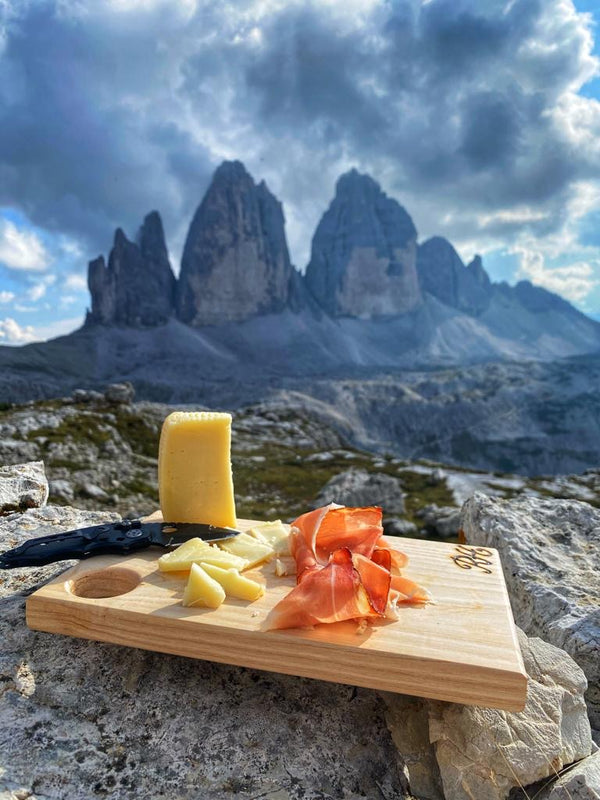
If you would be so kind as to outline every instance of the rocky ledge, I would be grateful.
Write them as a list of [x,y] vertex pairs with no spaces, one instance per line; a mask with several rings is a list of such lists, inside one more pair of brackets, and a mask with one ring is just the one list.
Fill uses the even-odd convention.
[[[526,709],[518,714],[430,701],[198,661],[31,631],[25,624],[25,597],[64,569],[65,563],[34,569],[8,570],[0,576],[0,796],[15,800],[69,797],[74,800],[96,796],[124,800],[150,797],[311,799],[414,798],[425,800],[496,800],[536,796],[545,800],[589,800],[599,794],[598,766],[584,699],[586,679],[582,670],[563,649],[520,632],[519,637],[530,684]],[[40,507],[0,515],[0,552],[33,537],[117,518],[115,514],[44,505],[44,480],[38,471]],[[13,508],[23,508],[21,489],[7,472],[0,475],[0,483]],[[27,471],[23,466],[12,469],[15,476]]]

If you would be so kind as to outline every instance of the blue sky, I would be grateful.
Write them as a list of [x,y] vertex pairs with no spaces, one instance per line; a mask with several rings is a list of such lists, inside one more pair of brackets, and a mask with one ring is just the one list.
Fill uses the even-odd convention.
[[86,272],[88,260],[108,251],[117,225],[133,237],[146,212],[157,208],[163,219],[173,266],[177,273],[186,229],[216,167],[223,159],[240,158],[257,181],[264,178],[284,205],[288,238],[294,264],[304,270],[315,226],[332,197],[337,176],[353,166],[370,174],[412,214],[421,240],[438,233],[451,240],[465,261],[480,252],[493,279],[513,282],[525,278],[563,295],[587,313],[600,313],[600,57],[598,0],[427,0],[239,0],[235,3],[189,0],[4,0],[0,5],[0,343],[19,344],[68,332],[81,324],[87,304]]

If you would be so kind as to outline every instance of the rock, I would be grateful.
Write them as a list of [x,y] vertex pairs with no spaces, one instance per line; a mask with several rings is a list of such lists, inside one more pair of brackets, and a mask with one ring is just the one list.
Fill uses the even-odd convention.
[[462,508],[462,525],[468,544],[493,547],[499,550],[516,622],[530,635],[537,635],[567,651],[585,672],[589,683],[587,698],[593,728],[600,729],[600,587],[600,510],[582,502],[571,500],[542,499],[525,496],[506,501],[476,493]]
[[369,473],[365,470],[351,469],[332,477],[321,490],[312,505],[315,508],[333,502],[349,506],[358,506],[381,505],[385,514],[402,514],[404,510],[404,495],[401,482],[398,478],[382,473]]
[[51,481],[49,485],[49,493],[52,498],[62,500],[68,503],[72,501],[74,497],[74,491],[73,487],[69,481],[60,479]]
[[92,308],[86,320],[87,324],[120,325],[135,327],[150,327],[163,324],[172,316],[174,309],[175,277],[172,271],[165,242],[161,218],[154,210],[146,216],[138,233],[136,242],[129,241],[121,229],[117,229],[107,267],[102,256],[90,262],[88,270],[88,284],[91,296]]
[[135,395],[135,391],[133,385],[129,382],[125,382],[121,383],[109,384],[104,393],[104,397],[107,402],[115,404],[123,404],[123,405],[132,403]]
[[102,488],[93,483],[89,482],[84,484],[80,487],[80,491],[84,496],[101,501],[107,500],[109,496]]
[[[565,652],[537,638],[528,639],[522,631],[518,632],[525,668],[529,676],[528,696],[525,709],[519,713],[442,702],[414,700],[390,694],[385,695],[388,711],[388,721],[394,740],[406,757],[411,793],[424,800],[505,800],[513,787],[526,785],[555,774],[566,765],[588,756],[593,747],[583,694],[586,684],[584,673]],[[424,720],[428,721],[428,736],[423,729]]]
[[444,482],[447,478],[447,474],[444,470],[440,468],[435,468],[430,474],[428,478],[428,483],[433,486],[438,485]]
[[102,401],[104,399],[101,393],[94,390],[75,389],[72,394],[72,400],[76,403],[89,403]]
[[403,519],[394,519],[384,519],[383,522],[384,534],[395,536],[415,536],[418,532],[417,526],[411,521]]
[[428,240],[418,247],[416,264],[421,289],[437,298],[446,305],[476,316],[488,308],[492,294],[492,285],[481,263],[481,258],[477,257],[466,267],[448,240],[437,236]]
[[293,272],[285,237],[283,212],[280,202],[271,194],[264,181],[256,185],[240,161],[225,161],[215,172],[213,180],[192,221],[185,244],[177,290],[177,311],[179,319],[193,326],[214,325],[230,321],[238,322],[254,316],[282,311],[288,303]]
[[432,703],[425,699],[387,693],[383,693],[387,706],[386,720],[395,745],[402,756],[407,768],[411,794],[419,800],[444,800],[442,781],[433,746],[430,741],[429,722]]
[[[11,571],[0,576],[0,729],[2,733],[0,794],[80,800],[98,795],[113,800],[159,797],[228,800],[235,797],[296,798],[409,798],[403,763],[385,723],[385,705],[378,692],[76,639],[29,631],[25,621],[25,593],[63,567],[54,565],[40,569]],[[107,521],[115,516],[50,507],[0,520],[0,549],[34,535]]]
[[29,508],[36,508],[44,506],[48,498],[49,489],[43,462],[35,461],[17,465],[0,467],[0,515],[16,511],[22,511]]
[[507,797],[511,787],[527,784],[554,774],[565,766],[590,754],[592,749],[591,733],[583,696],[586,686],[585,676],[572,659],[559,649],[539,639],[529,639],[519,630],[519,640],[529,681],[527,704],[523,712],[516,713],[450,704],[438,704],[430,713],[430,739],[434,744],[446,800],[500,800]]
[[439,507],[435,504],[430,504],[416,512],[416,515],[423,520],[425,529],[428,534],[443,538],[456,538],[460,529],[460,509],[450,506]]
[[600,750],[580,761],[566,771],[549,787],[544,788],[541,792],[535,795],[538,800],[600,800]]
[[366,318],[400,314],[416,308],[422,301],[416,270],[416,230],[412,220],[403,207],[386,195],[372,178],[353,169],[340,177],[336,185],[335,197],[319,223],[312,242],[311,258],[306,271],[306,284],[311,293],[328,313],[334,316],[352,316]]

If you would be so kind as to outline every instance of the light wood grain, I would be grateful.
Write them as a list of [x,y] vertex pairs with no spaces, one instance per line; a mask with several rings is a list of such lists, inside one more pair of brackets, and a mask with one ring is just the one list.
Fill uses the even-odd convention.
[[[252,603],[228,598],[218,610],[184,609],[180,603],[187,576],[157,571],[157,560],[162,551],[152,549],[131,557],[105,556],[84,561],[31,595],[27,601],[27,623],[33,629],[265,670],[438,699],[519,711],[525,706],[527,682],[498,554],[492,549],[485,565],[460,568],[452,558],[458,555],[457,545],[387,537],[394,546],[408,554],[410,561],[402,573],[426,587],[436,602],[424,607],[401,607],[399,621],[376,623],[360,635],[354,622],[320,625],[311,630],[265,631],[261,629],[271,608],[295,585],[295,576],[276,577],[271,563],[245,573],[266,584],[266,595]],[[239,520],[239,529],[248,529],[252,522]],[[293,559],[287,559],[292,572]],[[121,594],[101,597],[117,591]]]

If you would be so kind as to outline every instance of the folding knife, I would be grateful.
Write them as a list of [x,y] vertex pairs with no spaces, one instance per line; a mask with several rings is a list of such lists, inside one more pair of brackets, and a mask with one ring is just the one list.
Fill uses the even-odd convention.
[[118,522],[83,528],[29,540],[17,547],[0,554],[0,569],[34,566],[40,566],[67,559],[84,559],[92,556],[108,554],[127,555],[134,551],[155,545],[164,549],[176,547],[190,539],[196,537],[209,541],[223,540],[237,535],[240,531],[199,523],[183,523],[145,522],[141,520],[125,520]]

